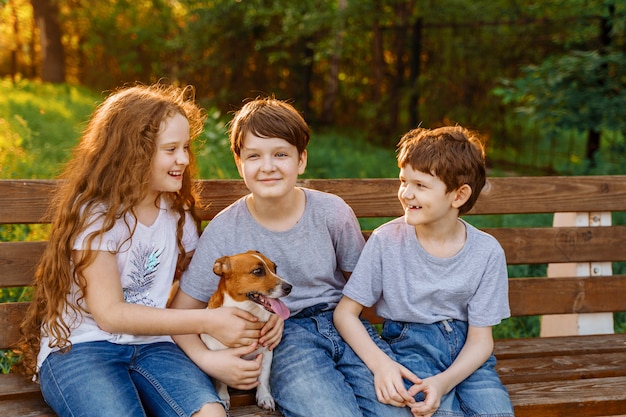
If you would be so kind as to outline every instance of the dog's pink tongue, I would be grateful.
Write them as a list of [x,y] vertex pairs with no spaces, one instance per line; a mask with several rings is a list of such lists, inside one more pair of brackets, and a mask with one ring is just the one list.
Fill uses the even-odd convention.
[[269,298],[268,300],[273,311],[285,320],[290,317],[290,312],[286,305],[280,300],[279,299]]

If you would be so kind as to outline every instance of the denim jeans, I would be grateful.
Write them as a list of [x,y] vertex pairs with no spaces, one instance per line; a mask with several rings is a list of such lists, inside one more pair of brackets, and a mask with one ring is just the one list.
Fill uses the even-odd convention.
[[[270,382],[272,393],[284,417],[364,417],[411,416],[408,407],[400,408],[380,403],[376,397],[372,373],[337,332],[333,323],[333,310],[326,310],[326,305],[318,305],[306,309],[285,321],[282,340],[274,352]],[[381,348],[389,353],[389,349],[369,323],[365,323],[372,337]]]
[[[468,326],[467,322],[452,320],[430,324],[405,323],[386,320],[383,327],[382,337],[387,341],[399,362],[422,379],[442,372],[448,368],[456,358],[466,341]],[[496,360],[493,353],[481,367],[442,398],[440,406],[434,416],[470,416],[513,417],[513,409],[506,389],[501,382],[495,368]],[[419,393],[415,398],[419,401],[423,401],[423,394]]]
[[98,417],[190,416],[207,403],[220,401],[209,377],[192,362],[175,344],[167,342],[139,345],[119,345],[104,341],[75,344],[68,353],[54,352],[46,358],[40,370],[41,389],[45,400],[60,417],[71,416]]

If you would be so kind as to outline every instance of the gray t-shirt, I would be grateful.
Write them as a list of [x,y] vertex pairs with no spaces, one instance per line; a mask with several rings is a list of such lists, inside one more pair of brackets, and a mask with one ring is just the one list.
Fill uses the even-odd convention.
[[479,230],[462,220],[467,232],[467,238],[463,248],[454,256],[447,258],[437,258],[426,252],[419,242],[413,226],[407,224],[402,217],[381,226],[373,232],[350,279],[343,292],[348,297],[367,307],[376,304],[377,315],[396,321],[429,324],[448,319],[467,321],[471,326],[482,327],[496,325],[503,319],[509,317],[507,266],[503,249],[494,237]]
[[293,285],[292,293],[283,299],[293,315],[307,307],[326,302],[331,309],[339,302],[346,281],[341,271],[351,272],[357,263],[364,241],[358,222],[352,210],[342,199],[335,195],[303,188],[306,199],[305,211],[297,224],[289,230],[281,232],[270,231],[256,222],[246,206],[245,197],[238,200],[218,214],[205,228],[189,267],[181,278],[180,287],[186,294],[205,303],[216,289],[219,278],[212,271],[215,260],[222,256],[253,250],[260,251],[277,264],[277,274]]

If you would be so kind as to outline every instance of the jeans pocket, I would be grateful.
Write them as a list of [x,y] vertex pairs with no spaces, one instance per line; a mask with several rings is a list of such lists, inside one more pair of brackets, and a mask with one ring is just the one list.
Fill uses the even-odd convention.
[[386,342],[390,344],[397,343],[403,340],[405,336],[406,332],[406,327],[404,324],[390,320],[384,320],[383,324],[383,328],[381,336]]

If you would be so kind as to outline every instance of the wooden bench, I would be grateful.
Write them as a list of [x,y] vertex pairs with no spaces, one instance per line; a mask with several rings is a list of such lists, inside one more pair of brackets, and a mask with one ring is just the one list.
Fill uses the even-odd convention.
[[[500,375],[510,393],[517,416],[564,416],[568,417],[626,415],[626,333],[497,340],[495,349]],[[626,212],[626,176],[599,176],[595,177],[530,177],[490,178],[475,208],[466,218],[472,223],[472,215],[498,215],[498,226],[507,224],[507,214],[571,212]],[[574,263],[578,265],[626,261],[626,225],[567,227],[536,224],[536,216],[530,216],[532,222],[519,226],[485,228],[504,246],[509,265],[523,264]],[[596,268],[591,272],[578,276],[510,278],[510,303],[513,316],[525,316],[576,313],[626,312],[626,275],[598,275]],[[300,185],[338,194],[350,204],[359,218],[400,216],[401,209],[396,197],[397,179],[349,179],[345,180],[302,180]],[[0,224],[46,223],[45,208],[56,182],[52,180],[1,180],[0,185]],[[1,242],[0,247],[0,287],[17,287],[30,285],[34,266],[46,242]],[[0,376],[0,416],[40,416],[53,415],[43,402],[37,385],[11,374]],[[239,180],[202,180],[202,201],[211,205],[201,216],[208,221],[220,210],[247,191]],[[8,348],[18,338],[18,326],[28,303],[0,303],[0,348]],[[232,416],[280,415],[257,410],[252,392],[233,392]],[[367,311],[369,319],[380,322],[372,312]]]

